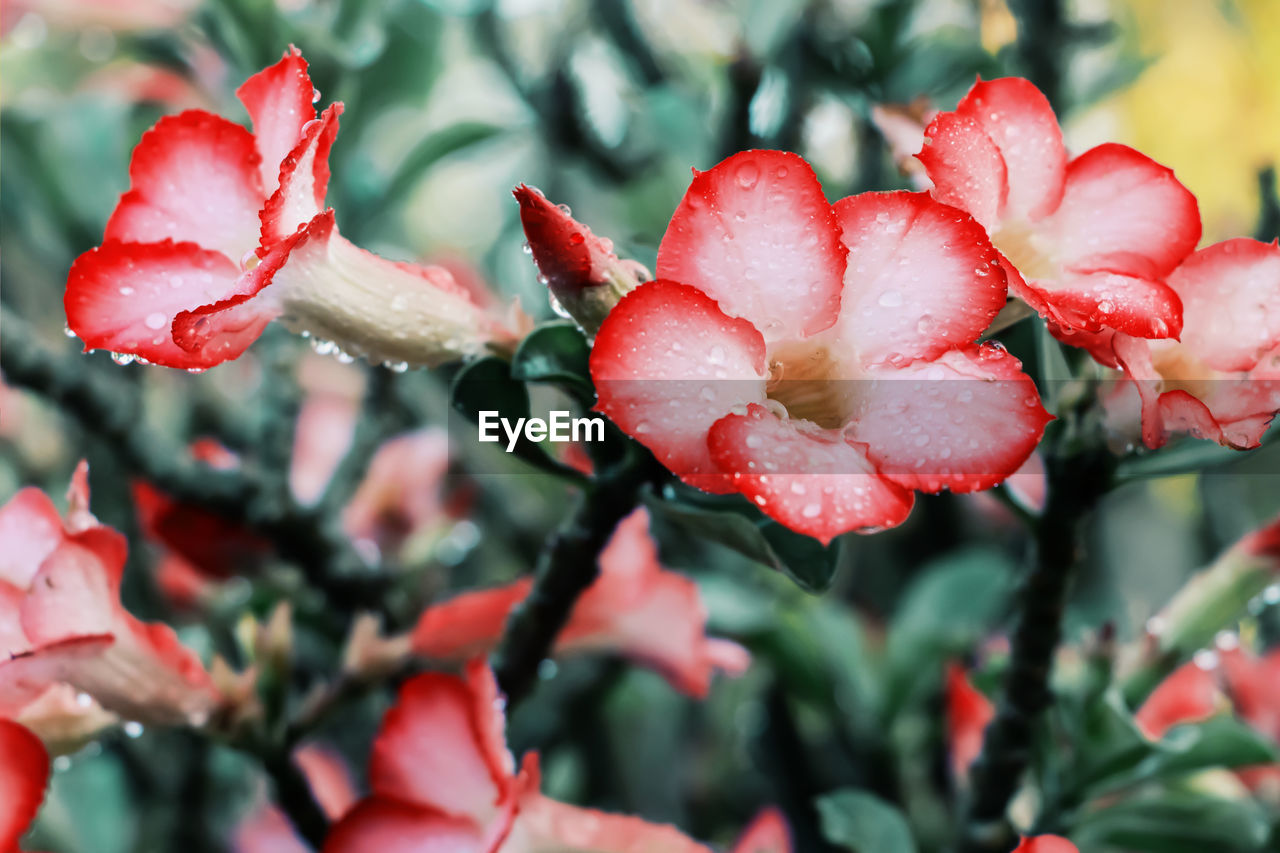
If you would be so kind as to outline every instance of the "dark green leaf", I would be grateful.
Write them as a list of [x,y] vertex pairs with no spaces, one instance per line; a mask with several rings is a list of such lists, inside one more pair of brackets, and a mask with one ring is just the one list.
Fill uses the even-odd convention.
[[863,791],[852,789],[843,789],[819,798],[816,803],[821,823],[822,832],[827,841],[857,853],[916,853],[916,846],[904,817],[897,808],[878,798]]
[[[519,419],[530,417],[530,406],[528,394],[524,384],[512,377],[509,363],[497,357],[486,357],[466,364],[454,377],[450,392],[452,407],[472,421],[478,422],[481,411],[497,411],[497,416],[514,423]],[[554,460],[544,452],[538,443],[530,441],[522,435],[516,441],[512,454],[543,470],[575,479],[581,479],[580,473]],[[500,441],[505,449],[505,437]]]
[[1187,791],[1166,791],[1152,797],[1126,800],[1117,805],[1089,815],[1079,822],[1071,833],[1071,839],[1083,850],[1108,849],[1139,850],[1145,853],[1250,853],[1258,850],[1268,837],[1269,829],[1265,812],[1256,802],[1248,799],[1227,800]]
[[565,320],[549,323],[534,330],[522,342],[516,352],[511,365],[511,375],[520,381],[549,382],[563,385],[588,405],[594,402],[594,390],[590,377],[588,363],[591,348],[582,333],[572,321]]
[[811,537],[796,532],[765,516],[743,499],[711,496],[685,489],[667,489],[662,499],[651,499],[650,506],[668,522],[691,534],[723,545],[749,558],[785,573],[808,592],[821,592],[830,586],[838,563],[839,540],[826,547]]

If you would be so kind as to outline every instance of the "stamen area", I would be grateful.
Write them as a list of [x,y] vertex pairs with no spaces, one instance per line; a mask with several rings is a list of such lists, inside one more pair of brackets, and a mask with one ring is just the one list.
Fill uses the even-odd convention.
[[992,243],[1019,272],[1025,280],[1041,280],[1054,278],[1058,270],[1050,249],[1039,235],[1040,229],[1036,229],[1028,222],[1006,222],[991,236]]
[[770,354],[770,378],[766,387],[767,398],[782,405],[791,418],[809,421],[824,429],[840,429],[847,423],[855,409],[859,376],[851,375],[849,366],[835,359],[825,345],[799,342],[777,347]]

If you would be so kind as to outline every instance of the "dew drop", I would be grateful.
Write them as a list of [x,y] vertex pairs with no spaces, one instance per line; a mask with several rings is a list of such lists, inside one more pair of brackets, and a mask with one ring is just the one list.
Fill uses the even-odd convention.
[[903,303],[903,296],[899,291],[893,290],[887,290],[880,295],[878,299],[878,304],[884,308],[893,308],[900,307]]
[[757,165],[751,162],[747,162],[740,165],[736,171],[735,175],[738,183],[743,189],[749,190],[755,187],[759,179],[760,171]]
[[150,329],[155,330],[161,330],[167,325],[168,319],[165,314],[158,312],[154,312],[147,315],[144,321],[145,325]]

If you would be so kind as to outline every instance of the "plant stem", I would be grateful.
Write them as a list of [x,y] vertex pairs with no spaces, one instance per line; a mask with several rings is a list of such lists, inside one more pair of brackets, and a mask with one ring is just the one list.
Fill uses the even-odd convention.
[[1018,621],[1012,638],[1011,658],[996,716],[986,731],[981,753],[971,770],[972,793],[959,844],[960,853],[1007,853],[1015,848],[1018,840],[1005,814],[1029,764],[1034,729],[1053,699],[1049,685],[1054,653],[1060,641],[1066,596],[1079,549],[1078,533],[1081,522],[1109,486],[1111,462],[1103,453],[1047,458],[1048,504],[1035,530],[1034,561],[1021,594]]
[[272,752],[262,758],[262,764],[273,783],[276,803],[280,806],[297,832],[313,849],[318,850],[323,846],[328,829],[328,819],[316,800],[305,777],[293,760],[289,752]]
[[655,464],[646,453],[643,460],[601,475],[590,484],[581,496],[573,513],[545,544],[538,558],[533,587],[528,597],[510,614],[502,640],[492,659],[499,687],[506,696],[509,709],[525,697],[536,682],[539,666],[550,654],[556,637],[567,622],[579,596],[597,579],[599,555],[619,522],[636,507],[641,488],[655,477]]

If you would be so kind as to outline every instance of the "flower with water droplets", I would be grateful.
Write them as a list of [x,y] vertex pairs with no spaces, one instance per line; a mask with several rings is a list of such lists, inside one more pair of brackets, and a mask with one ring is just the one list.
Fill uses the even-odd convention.
[[589,366],[599,394],[598,408],[689,484],[716,493],[740,492],[781,523],[826,542],[845,531],[882,529],[902,523],[911,509],[914,491],[969,491],[990,487],[1016,471],[1037,444],[1048,417],[1020,363],[1001,348],[975,342],[1007,300],[1006,282],[994,249],[974,219],[921,193],[868,193],[829,204],[809,164],[792,153],[749,150],[695,176],[659,247],[656,281],[643,283],[612,309],[596,338]]
[[1161,447],[1172,433],[1186,433],[1239,449],[1256,448],[1280,408],[1280,245],[1240,237],[1203,248],[1189,257],[1167,279],[1185,307],[1181,340],[1148,341],[1118,332],[1090,337],[1086,344],[1096,359],[1123,371],[1127,379],[1105,399],[1111,428],[1126,440],[1131,440],[1140,419],[1142,440],[1150,448]]
[[337,232],[333,210],[324,206],[329,177],[328,156],[338,130],[342,103],[332,104],[317,117],[306,63],[296,49],[249,79],[236,91],[251,117],[254,131],[199,109],[163,118],[141,138],[130,163],[131,185],[108,220],[102,245],[79,256],[69,272],[64,302],[69,327],[84,340],[87,349],[100,348],[166,366],[200,370],[240,356],[272,320],[335,344],[347,357],[362,356],[376,362],[429,366],[483,352],[488,346],[510,347],[519,331],[481,302],[444,267],[392,262],[351,244]]
[[613,251],[612,242],[594,235],[589,228],[572,218],[567,208],[553,204],[537,189],[521,184],[513,192],[519,204],[522,227],[528,240],[527,244],[557,312],[574,319],[587,335],[594,335],[609,312],[620,299],[649,277],[637,262],[620,260]]
[[933,197],[971,213],[990,233],[1013,292],[1046,318],[1055,332],[1098,332],[1109,329],[1144,338],[1176,338],[1182,325],[1182,305],[1166,278],[1197,244],[1202,231],[1196,199],[1167,169],[1127,146],[1105,143],[1069,160],[1058,123],[1048,99],[1030,82],[1019,77],[977,82],[953,111],[938,114],[930,123],[919,158],[933,183]]

